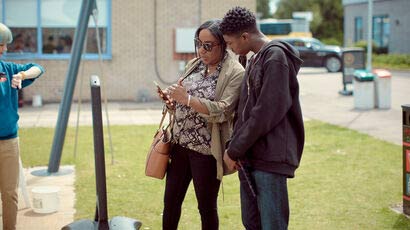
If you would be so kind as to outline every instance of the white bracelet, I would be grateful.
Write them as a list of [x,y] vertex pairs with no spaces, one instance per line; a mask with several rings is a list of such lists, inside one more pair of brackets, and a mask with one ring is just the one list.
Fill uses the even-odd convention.
[[187,106],[190,106],[191,96],[192,95],[188,94],[188,99]]

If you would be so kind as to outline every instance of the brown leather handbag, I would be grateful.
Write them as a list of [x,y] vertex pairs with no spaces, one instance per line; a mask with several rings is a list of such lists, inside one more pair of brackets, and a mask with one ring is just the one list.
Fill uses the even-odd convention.
[[[172,130],[174,119],[173,111],[169,111],[165,106],[162,113],[162,117],[158,128],[154,136],[154,139],[152,143],[146,159],[145,175],[151,177],[159,179],[163,179],[166,173],[167,167],[168,166],[170,157],[169,156],[171,148]],[[169,119],[169,124],[163,128],[163,122],[167,115],[168,113]]]

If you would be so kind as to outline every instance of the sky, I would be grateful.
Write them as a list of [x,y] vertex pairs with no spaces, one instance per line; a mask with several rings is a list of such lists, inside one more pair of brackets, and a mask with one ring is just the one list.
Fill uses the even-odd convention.
[[273,14],[275,13],[277,8],[276,5],[279,1],[280,0],[270,0],[270,5],[269,3],[271,13]]

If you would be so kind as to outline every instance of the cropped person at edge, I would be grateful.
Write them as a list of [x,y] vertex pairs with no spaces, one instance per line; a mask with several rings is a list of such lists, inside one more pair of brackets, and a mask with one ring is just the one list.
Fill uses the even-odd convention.
[[[33,83],[35,79],[39,77],[44,71],[43,67],[34,63],[20,64],[9,62],[5,62],[1,60],[0,63],[0,112],[1,116],[0,129],[0,189],[2,202],[3,220],[3,230],[12,230],[16,229],[17,212],[18,204],[18,195],[17,191],[18,187],[19,171],[19,154],[18,121],[19,117],[18,112],[18,90],[25,87]],[[0,56],[7,51],[7,45],[12,42],[12,34],[9,28],[0,22]]]

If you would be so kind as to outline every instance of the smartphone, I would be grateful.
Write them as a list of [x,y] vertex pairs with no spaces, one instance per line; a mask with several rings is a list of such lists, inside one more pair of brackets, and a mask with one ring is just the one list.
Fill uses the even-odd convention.
[[164,92],[156,81],[154,81],[152,82],[156,85],[158,93],[160,94],[161,98],[165,101],[169,100]]

